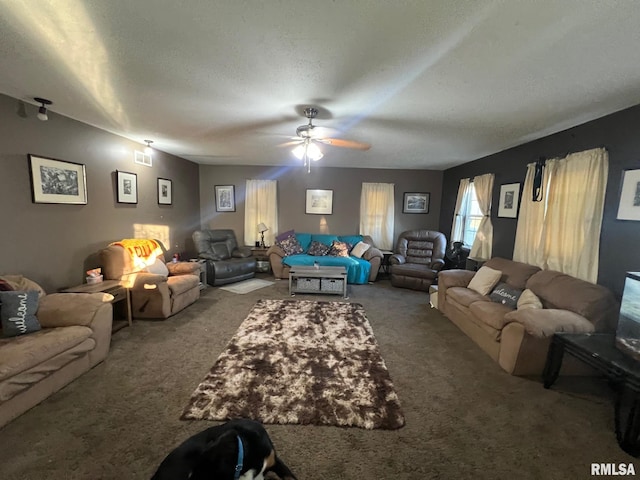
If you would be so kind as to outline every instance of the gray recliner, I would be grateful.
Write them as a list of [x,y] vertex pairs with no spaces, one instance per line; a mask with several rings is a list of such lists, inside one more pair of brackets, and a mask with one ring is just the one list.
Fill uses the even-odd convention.
[[443,268],[446,245],[446,236],[440,232],[427,230],[410,230],[400,234],[396,244],[395,253],[389,258],[391,277],[391,284],[396,287],[408,288],[416,290],[427,291],[431,285],[437,283],[438,272]]
[[250,247],[238,246],[234,231],[229,229],[216,229],[195,231],[192,236],[199,258],[206,260],[207,276],[207,283],[212,286],[219,286],[255,277],[256,265],[256,259],[252,255]]

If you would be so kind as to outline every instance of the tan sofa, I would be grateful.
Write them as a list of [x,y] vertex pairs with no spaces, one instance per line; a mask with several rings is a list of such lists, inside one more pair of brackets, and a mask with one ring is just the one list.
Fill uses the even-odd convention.
[[[537,267],[501,258],[492,258],[483,265],[502,272],[501,281],[518,290],[530,289],[540,300],[543,307],[519,310],[497,303],[467,287],[476,272],[463,270],[448,270],[440,272],[438,286],[438,309],[455,324],[497,362],[509,374],[525,376],[542,374],[551,338],[555,332],[570,332],[581,333],[614,331],[618,315],[619,305],[612,292],[605,288],[555,271],[541,270]],[[573,366],[579,369],[579,363],[569,361],[562,374],[585,373],[572,370]]]
[[46,294],[39,285],[19,275],[0,276],[15,290],[37,290],[40,294],[36,316],[43,329],[15,337],[0,338],[0,427],[6,424],[45,399],[103,360],[107,355],[110,347],[112,324],[112,296],[108,294],[62,293]]

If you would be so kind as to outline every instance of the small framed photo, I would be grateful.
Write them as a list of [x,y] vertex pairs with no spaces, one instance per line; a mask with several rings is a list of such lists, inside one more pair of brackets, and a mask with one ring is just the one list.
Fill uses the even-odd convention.
[[158,204],[163,205],[172,205],[172,180],[163,178],[158,178]]
[[429,213],[430,193],[404,192],[403,209],[403,213],[410,213],[425,214]]
[[617,218],[619,220],[623,220],[640,221],[640,169],[625,169],[622,174],[620,196]]
[[28,154],[29,162],[33,203],[76,204],[87,204],[86,176],[85,165]]
[[498,217],[503,218],[517,218],[520,192],[520,183],[514,183],[510,184],[502,184],[500,190],[500,197],[498,211]]
[[307,189],[306,192],[306,203],[305,214],[332,214],[333,202],[333,190]]
[[137,187],[137,175],[134,173],[120,171],[116,171],[117,193],[117,203],[137,204],[138,200]]
[[235,212],[235,189],[234,185],[224,185],[220,186],[215,186],[215,190],[216,212]]

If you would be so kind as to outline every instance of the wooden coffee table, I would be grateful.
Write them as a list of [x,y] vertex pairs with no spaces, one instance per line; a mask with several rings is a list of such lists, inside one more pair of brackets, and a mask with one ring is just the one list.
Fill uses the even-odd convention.
[[347,300],[347,275],[346,268],[341,266],[329,266],[321,267],[295,266],[290,268],[289,275],[289,292],[292,297],[297,293],[339,294],[343,296]]

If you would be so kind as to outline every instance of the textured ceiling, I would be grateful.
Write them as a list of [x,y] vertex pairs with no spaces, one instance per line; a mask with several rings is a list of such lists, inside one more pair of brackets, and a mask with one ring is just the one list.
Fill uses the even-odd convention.
[[53,100],[52,111],[136,140],[152,139],[158,149],[205,164],[296,165],[299,161],[278,144],[289,140],[298,125],[307,123],[301,112],[307,104],[320,107],[316,126],[331,127],[333,136],[372,144],[367,152],[322,145],[325,157],[318,163],[329,166],[380,168],[448,168],[640,103],[640,9],[635,1],[568,0],[506,1],[394,1],[354,0],[337,2],[293,0],[242,1],[178,0],[0,0],[0,92],[31,103],[36,95]]

